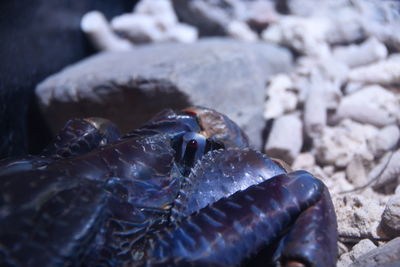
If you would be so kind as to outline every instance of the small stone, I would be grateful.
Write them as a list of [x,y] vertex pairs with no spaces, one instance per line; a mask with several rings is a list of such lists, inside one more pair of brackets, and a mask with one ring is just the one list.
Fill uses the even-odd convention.
[[343,254],[348,252],[349,250],[346,245],[339,241],[338,242],[338,246],[339,254],[338,252],[339,256]]
[[192,26],[186,24],[178,23],[168,28],[166,32],[166,38],[167,40],[179,42],[184,43],[192,43],[198,40],[198,33],[196,28]]
[[111,24],[113,30],[119,33],[123,36],[127,38],[134,43],[138,43],[159,42],[165,40],[165,33],[159,26],[158,22],[152,17],[147,15],[139,14],[123,14],[112,19]]
[[343,97],[336,112],[335,116],[337,120],[349,118],[362,123],[371,124],[380,127],[396,123],[400,118],[400,98],[391,92],[378,85],[366,87],[350,95]]
[[346,176],[349,181],[355,186],[357,187],[365,185],[367,182],[367,176],[365,168],[363,162],[362,158],[358,155],[355,155],[351,161],[349,163],[346,168]]
[[379,131],[376,135],[376,136],[372,138],[368,141],[368,145],[370,149],[375,156],[375,157],[379,157],[381,156],[386,152],[393,149],[397,144],[399,142],[400,136],[400,131],[398,126],[396,125],[389,125],[379,130]]
[[309,88],[307,97],[305,102],[304,111],[303,121],[304,123],[305,131],[309,137],[313,138],[320,137],[327,122],[327,107],[326,98],[327,100],[325,89],[324,87],[321,87],[322,81],[321,82],[313,83],[311,87]]
[[382,215],[382,220],[380,225],[382,230],[384,231],[384,233],[390,237],[395,237],[400,236],[400,194],[394,194],[389,200]]
[[370,236],[378,238],[379,236],[377,231],[385,205],[379,201],[377,194],[371,193],[361,194],[356,192],[354,193],[348,193],[344,195],[334,195],[333,200],[338,221],[338,230],[340,236],[356,237]]
[[344,63],[352,68],[357,66],[366,65],[387,58],[388,52],[386,46],[375,38],[371,38],[359,45],[341,46],[334,49],[332,53],[334,58]]
[[237,20],[241,21],[245,18],[246,8],[245,3],[240,0],[231,0],[227,1],[223,0],[205,0],[199,1],[177,0],[172,0],[173,5],[179,19],[179,21],[195,26],[199,31],[200,35],[205,36],[222,36],[227,34],[227,26],[232,21]]
[[400,150],[393,152],[388,152],[384,155],[376,166],[369,172],[368,177],[368,181],[374,180],[372,187],[375,189],[383,189],[387,192],[393,192],[399,183],[400,165]]
[[153,18],[161,25],[165,28],[172,26],[178,23],[178,20],[170,0],[140,0],[136,5],[134,11],[135,14],[140,14],[149,16]]
[[241,21],[233,21],[228,24],[227,29],[227,34],[232,37],[236,39],[246,41],[253,42],[258,40],[258,35],[254,32],[252,30],[247,24]]
[[400,82],[400,65],[399,60],[387,60],[381,61],[376,63],[365,66],[360,67],[353,69],[349,72],[348,77],[349,81],[367,83],[384,85],[399,84]]
[[92,11],[87,13],[82,17],[81,24],[81,30],[86,34],[93,45],[97,50],[102,51],[127,51],[133,49],[133,45],[129,41],[122,38],[112,31],[110,26],[103,14],[98,11]]
[[293,89],[293,84],[289,76],[282,74],[278,74],[270,79],[269,84],[267,87],[267,100],[265,105],[264,118],[269,119],[276,118],[282,115],[287,112],[293,111],[297,105],[297,97]]
[[367,145],[367,140],[376,135],[378,130],[374,127],[369,125],[364,125],[345,119],[338,125],[334,127],[324,127],[321,137],[314,140],[314,147],[317,159],[325,164],[332,164],[338,167],[344,167],[348,165],[355,155],[362,155],[363,160],[372,161],[374,158]]
[[327,54],[329,50],[328,46],[325,41],[325,37],[330,27],[329,20],[322,18],[315,17],[311,18],[306,18],[295,16],[290,16],[290,15],[282,18],[276,23],[269,25],[270,26],[261,33],[263,40],[291,47],[292,48],[302,54],[318,57],[321,57]]
[[342,255],[339,259],[338,266],[347,266],[352,263],[356,259],[366,253],[376,248],[377,247],[371,240],[367,239],[363,239],[355,245],[353,246],[352,250]]
[[307,153],[301,153],[297,156],[292,165],[293,170],[310,170],[315,164],[315,158],[313,154],[309,153],[305,152]]
[[385,266],[400,266],[400,237],[398,237],[381,246],[374,249],[361,256],[355,260],[351,267],[362,267]]
[[300,152],[303,140],[302,135],[302,124],[300,119],[297,114],[289,114],[278,118],[274,122],[268,140],[265,147],[265,152],[268,156],[277,158],[281,159],[289,164],[293,163],[294,160]]
[[246,20],[249,25],[253,28],[260,32],[269,25],[278,21],[280,17],[280,15],[275,9],[273,1],[257,0],[254,1],[249,1],[247,4]]

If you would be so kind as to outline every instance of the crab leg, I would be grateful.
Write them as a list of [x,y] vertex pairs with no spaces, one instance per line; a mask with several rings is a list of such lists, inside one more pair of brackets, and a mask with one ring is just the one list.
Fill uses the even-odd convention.
[[[239,265],[247,258],[261,249],[276,243],[285,235],[295,220],[305,211],[320,201],[324,195],[325,189],[323,183],[305,171],[299,171],[288,174],[282,174],[222,199],[175,223],[157,233],[155,237],[148,240],[145,265],[169,264],[178,265],[194,264],[199,265]],[[327,262],[327,267],[335,263]],[[325,250],[321,253],[330,253]]]
[[85,119],[77,119],[69,120],[64,127],[58,134],[55,140],[47,146],[45,150],[41,154],[41,156],[50,157],[57,159],[67,158],[84,154],[91,151],[96,148],[110,143],[120,138],[119,132],[115,125],[106,119],[98,118],[89,118]]
[[305,210],[297,219],[290,231],[282,240],[278,249],[275,254],[277,260],[282,263],[297,262],[301,262],[309,266],[334,266],[338,255],[337,246],[337,230],[336,216],[329,192],[325,186],[321,199],[314,205]]

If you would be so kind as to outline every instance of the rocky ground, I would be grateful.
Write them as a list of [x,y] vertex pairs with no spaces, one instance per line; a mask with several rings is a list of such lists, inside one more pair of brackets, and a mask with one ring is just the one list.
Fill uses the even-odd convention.
[[[171,0],[142,0],[132,12],[115,18],[109,23],[99,12],[90,12],[82,19],[82,28],[98,49],[107,51],[68,68],[48,78],[37,87],[37,94],[47,119],[57,129],[69,116],[101,116],[111,118],[127,130],[137,126],[164,107],[179,108],[188,105],[201,105],[213,108],[225,113],[242,126],[251,138],[254,147],[262,149],[270,156],[283,159],[295,169],[306,169],[322,179],[330,190],[337,213],[339,228],[339,266],[370,266],[400,263],[400,151],[399,147],[400,133],[400,7],[395,1],[339,0],[334,1],[298,0],[277,1],[247,0],[189,1]],[[208,36],[221,36],[216,39],[205,38]]]

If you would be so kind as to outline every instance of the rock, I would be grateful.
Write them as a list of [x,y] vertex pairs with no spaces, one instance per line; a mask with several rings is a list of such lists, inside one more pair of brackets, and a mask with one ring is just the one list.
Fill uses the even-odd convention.
[[382,215],[382,220],[380,226],[383,232],[390,237],[395,237],[400,236],[400,194],[394,194],[389,200]]
[[271,25],[261,33],[262,39],[266,41],[280,44],[291,48],[302,54],[315,57],[322,57],[329,53],[329,49],[325,41],[326,34],[330,26],[329,21],[323,18],[305,18],[294,16],[285,16],[276,23]]
[[323,85],[323,80],[314,81],[310,86],[304,107],[304,113],[303,117],[305,129],[307,135],[312,138],[320,137],[327,122],[327,98],[325,88]]
[[287,112],[293,111],[297,105],[297,98],[296,94],[293,90],[293,84],[289,76],[282,74],[278,74],[270,79],[269,84],[267,87],[267,100],[265,106],[264,114],[264,118],[269,119],[276,118],[282,115]]
[[362,123],[371,124],[380,127],[397,123],[400,119],[400,98],[393,93],[377,85],[369,86],[357,91],[354,93],[347,96],[343,97],[338,108],[335,116],[338,121],[345,118],[349,118]]
[[245,4],[240,0],[190,0],[192,1],[184,0],[172,0],[173,5],[180,21],[195,26],[199,31],[200,35],[209,36],[226,35],[227,31],[227,26],[232,21],[236,20],[243,21],[245,14]]
[[358,192],[352,193],[348,193],[345,195],[334,195],[333,200],[338,221],[338,226],[339,236],[350,238],[352,240],[355,238],[366,237],[368,236],[378,238],[378,227],[381,220],[381,216],[385,207],[385,201],[379,198],[370,190],[367,195],[365,191],[362,195]]
[[115,17],[111,22],[112,28],[121,35],[136,43],[162,42],[175,41],[188,43],[196,41],[198,37],[197,29],[190,25],[179,23],[171,3],[170,0],[142,0],[137,4],[133,13],[125,14]]
[[372,250],[358,258],[354,262],[350,267],[362,267],[385,266],[400,266],[400,236],[379,247]]
[[172,26],[178,23],[178,20],[170,0],[140,0],[136,5],[134,9],[134,14],[139,14],[146,15],[153,18],[161,25],[165,28]]
[[371,38],[359,45],[353,45],[336,47],[332,52],[334,58],[344,63],[351,68],[376,62],[382,60],[386,58],[388,53],[386,46],[375,38]]
[[258,40],[258,35],[254,32],[252,30],[247,24],[241,21],[233,21],[228,24],[227,29],[227,34],[233,38],[245,41],[254,41]]
[[330,27],[326,34],[326,41],[330,44],[348,44],[353,43],[366,38],[366,34],[363,27],[363,19],[360,13],[356,9],[349,7],[351,8],[342,8],[338,10],[335,13],[331,12],[329,17],[330,19]]
[[279,20],[281,15],[275,10],[275,6],[272,1],[258,0],[254,0],[246,3],[247,10],[246,17],[246,22],[253,28],[258,32],[260,32],[264,29],[270,24],[275,23]]
[[159,42],[165,40],[165,33],[158,25],[157,21],[153,18],[147,15],[137,14],[123,14],[112,19],[111,24],[113,30],[128,39],[134,43],[140,43]]
[[359,67],[354,69],[349,72],[348,77],[349,81],[367,83],[385,85],[396,84],[400,83],[400,60],[385,60],[365,66]]
[[198,40],[198,34],[197,29],[191,26],[186,24],[178,23],[168,28],[166,34],[166,40],[171,41],[173,41],[185,43],[192,43]]
[[[382,42],[388,47],[392,50],[399,52],[400,50],[400,35],[397,30],[400,26],[399,19],[393,19],[386,18],[386,22],[381,19],[380,21],[373,21],[364,19],[362,24],[364,32],[369,36],[373,36]],[[397,10],[399,11],[399,6],[397,6]],[[392,2],[391,0],[387,2]],[[393,8],[394,11],[396,8]],[[363,1],[359,1],[360,3]],[[374,1],[369,1],[372,2]]]
[[380,131],[376,134],[377,135],[369,140],[368,141],[368,145],[375,157],[379,157],[381,156],[386,152],[393,149],[396,146],[400,139],[400,131],[398,126],[396,125],[389,125],[379,130]]
[[300,153],[296,158],[293,163],[292,166],[293,170],[310,170],[315,164],[316,163],[314,155],[310,153]]
[[97,50],[118,51],[125,51],[133,49],[132,45],[129,41],[124,39],[120,37],[112,31],[110,27],[103,14],[98,11],[92,11],[87,13],[82,17],[81,24],[81,30],[86,34],[93,45]]
[[346,169],[346,176],[349,181],[356,187],[363,186],[368,183],[366,172],[362,158],[358,155],[355,155],[351,160],[347,166]]
[[345,0],[325,1],[311,0],[286,0],[287,9],[290,14],[298,15],[303,17],[318,16],[329,14],[333,12],[337,13],[338,10],[348,5],[348,2]]
[[370,125],[364,125],[345,119],[338,125],[334,127],[324,127],[321,137],[314,140],[314,147],[316,156],[321,163],[328,164],[332,164],[338,167],[344,167],[348,165],[355,155],[360,155],[363,160],[372,161],[374,157],[368,147],[367,142],[371,137],[375,136],[378,130],[374,127]]
[[363,88],[364,88],[364,84],[359,82],[350,82],[346,83],[344,90],[345,95],[347,95],[355,92]]
[[368,181],[375,180],[372,187],[375,189],[386,189],[383,191],[389,192],[393,192],[399,183],[400,165],[400,150],[393,152],[387,152],[382,158],[379,163],[372,169],[368,175]]
[[338,247],[339,253],[338,253],[340,257],[342,254],[343,254],[348,252],[349,250],[346,245],[339,241],[338,242]]
[[300,152],[302,145],[303,141],[302,134],[302,124],[298,114],[290,114],[279,117],[275,120],[272,127],[268,140],[265,147],[265,152],[268,156],[277,158],[282,160],[289,164],[292,164],[294,160]]
[[36,93],[47,121],[54,131],[60,129],[68,119],[75,117],[88,117],[95,116],[108,118],[116,123],[123,132],[133,129],[146,121],[157,112],[165,108],[181,108],[191,105],[200,105],[213,108],[227,115],[245,129],[253,145],[261,148],[261,133],[264,126],[263,113],[265,94],[264,87],[270,75],[290,70],[291,58],[289,51],[273,45],[258,43],[246,43],[225,39],[201,40],[191,45],[174,43],[143,46],[132,51],[123,53],[106,53],[98,54],[49,77],[37,87]]
[[350,265],[356,259],[367,252],[372,250],[377,247],[371,240],[367,239],[363,239],[354,246],[351,251],[344,254],[340,256],[337,266],[341,266],[346,267]]

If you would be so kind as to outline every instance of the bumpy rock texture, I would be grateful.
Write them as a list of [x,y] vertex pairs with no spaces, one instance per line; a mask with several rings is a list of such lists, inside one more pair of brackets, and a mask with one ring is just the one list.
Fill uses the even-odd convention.
[[265,94],[263,87],[271,74],[289,71],[291,64],[291,55],[287,50],[268,44],[246,44],[236,41],[220,39],[211,39],[190,45],[182,44],[162,44],[143,47],[127,52],[102,53],[68,68],[57,74],[51,76],[39,85],[36,92],[45,113],[54,130],[59,129],[68,118],[75,117],[100,116],[113,120],[124,131],[135,128],[159,111],[165,108],[181,108],[191,105],[200,105],[216,109],[226,114],[244,128],[255,147],[261,147],[261,133],[264,126],[262,117]]

